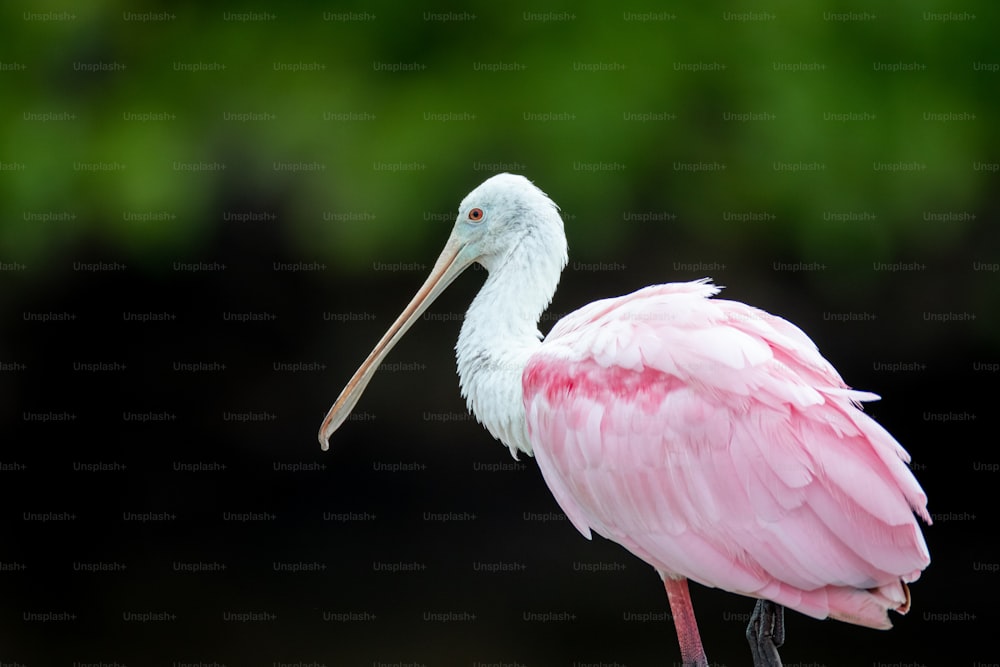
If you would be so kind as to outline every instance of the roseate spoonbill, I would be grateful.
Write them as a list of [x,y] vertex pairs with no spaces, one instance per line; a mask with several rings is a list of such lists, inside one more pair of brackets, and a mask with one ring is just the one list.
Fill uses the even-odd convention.
[[908,468],[909,455],[891,435],[860,409],[860,402],[878,399],[874,394],[852,390],[800,329],[780,318],[738,302],[711,298],[720,290],[707,280],[649,286],[624,296],[596,301],[562,318],[545,338],[536,328],[567,262],[567,243],[557,205],[522,175],[499,174],[483,182],[461,202],[455,226],[429,277],[345,387],[323,421],[319,434],[322,449],[352,410],[385,355],[453,279],[475,261],[489,271],[487,279],[468,310],[456,346],[461,392],[480,423],[513,453],[535,455],[544,480],[572,524],[589,540],[592,530],[624,547],[656,569],[665,585],[685,665],[707,665],[690,600],[687,579],[758,599],[747,633],[756,665],[781,665],[776,648],[784,641],[783,606],[820,619],[828,617],[881,630],[891,626],[887,611],[907,612],[910,602],[908,587],[929,563],[929,554],[914,513],[930,524],[924,492]]

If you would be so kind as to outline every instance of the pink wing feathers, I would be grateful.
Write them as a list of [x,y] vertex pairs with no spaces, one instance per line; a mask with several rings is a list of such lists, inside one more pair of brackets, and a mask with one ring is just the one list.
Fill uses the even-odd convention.
[[529,436],[546,483],[573,524],[589,538],[591,529],[619,543],[661,571],[745,595],[763,597],[817,618],[832,617],[870,627],[890,627],[886,609],[907,610],[909,599],[905,583],[917,579],[930,560],[914,511],[929,523],[924,492],[908,469],[909,456],[890,434],[859,409],[859,401],[878,399],[875,395],[851,390],[801,330],[784,320],[737,302],[709,298],[719,290],[707,281],[651,286],[626,296],[595,302],[561,319],[529,362],[522,377]]

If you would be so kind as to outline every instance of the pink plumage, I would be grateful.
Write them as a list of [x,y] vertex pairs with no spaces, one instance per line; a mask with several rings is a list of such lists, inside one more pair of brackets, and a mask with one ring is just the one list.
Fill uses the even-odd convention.
[[890,628],[888,609],[905,613],[910,605],[906,583],[917,579],[930,560],[914,512],[930,524],[925,495],[906,465],[910,457],[888,433],[860,410],[860,403],[879,397],[850,389],[803,332],[785,320],[740,303],[713,298],[719,289],[707,281],[652,286],[622,297],[595,302],[563,318],[544,340],[536,327],[567,262],[567,242],[557,205],[524,177],[501,173],[486,180],[462,201],[453,231],[426,281],[348,383],[324,419],[319,436],[323,448],[353,408],[385,355],[443,289],[473,262],[490,273],[466,314],[456,347],[460,388],[477,420],[515,455],[535,454],[546,483],[574,525],[588,538],[593,530],[621,544],[654,567],[663,578],[685,667],[707,667],[686,579],[758,599],[746,631],[756,667],[779,667],[777,649],[784,641],[783,606],[820,618],[830,617],[875,628]]
[[522,377],[529,438],[545,481],[574,526],[589,538],[591,529],[621,544],[667,576],[682,577],[744,595],[765,598],[817,618],[833,618],[875,628],[891,627],[886,610],[907,611],[909,598],[905,583],[916,580],[930,559],[913,511],[930,524],[924,493],[908,468],[909,455],[882,427],[860,410],[859,402],[878,398],[872,394],[850,390],[805,334],[787,321],[741,303],[711,298],[719,289],[706,281],[651,286],[622,297],[595,302],[561,319],[528,362]]

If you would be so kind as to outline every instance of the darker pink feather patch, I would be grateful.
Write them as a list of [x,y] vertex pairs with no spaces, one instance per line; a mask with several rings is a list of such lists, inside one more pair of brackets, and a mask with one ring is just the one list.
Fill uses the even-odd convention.
[[595,399],[599,397],[612,397],[638,404],[649,411],[661,404],[666,395],[676,390],[685,388],[685,384],[681,379],[658,370],[649,368],[636,371],[619,367],[603,367],[590,360],[575,362],[555,362],[549,359],[531,361],[524,372],[522,380],[524,395],[529,396],[541,393],[550,404],[558,404],[571,395]]

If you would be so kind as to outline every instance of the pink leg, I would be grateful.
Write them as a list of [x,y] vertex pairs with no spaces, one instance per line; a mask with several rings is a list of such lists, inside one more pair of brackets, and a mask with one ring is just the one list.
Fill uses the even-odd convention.
[[683,667],[708,667],[708,661],[702,645],[690,597],[687,579],[673,579],[661,574],[663,578],[680,646]]

